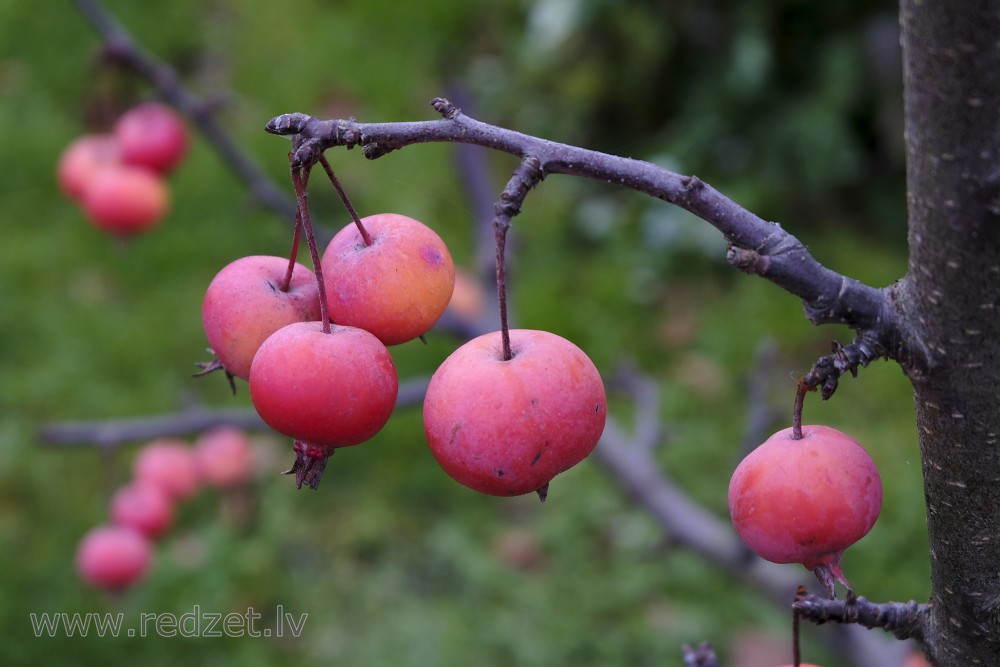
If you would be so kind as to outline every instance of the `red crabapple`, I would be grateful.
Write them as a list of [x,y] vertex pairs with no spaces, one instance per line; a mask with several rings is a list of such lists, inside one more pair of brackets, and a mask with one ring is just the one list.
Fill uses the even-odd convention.
[[606,398],[603,382],[594,364],[576,345],[561,337],[545,331],[510,330],[512,358],[504,361],[499,331],[474,338],[451,354],[434,373],[425,396],[423,411],[425,433],[432,453],[447,474],[457,481],[480,492],[506,497],[537,491],[544,501],[549,480],[583,460],[594,448],[603,432],[606,418]]
[[815,573],[832,597],[835,580],[849,587],[839,564],[843,551],[868,533],[878,518],[882,503],[882,487],[879,473],[867,452],[846,434],[826,426],[802,426],[802,439],[793,439],[791,427],[776,433],[747,456],[736,469],[731,479],[728,497],[731,516],[737,532],[749,548],[764,559],[778,563],[800,563]]
[[145,481],[136,480],[116,491],[111,500],[110,511],[112,522],[116,525],[130,527],[151,538],[157,537],[165,532],[173,522],[174,514],[173,502],[167,492],[158,485]]
[[150,567],[153,556],[152,546],[148,538],[132,528],[117,526],[98,526],[86,534],[78,546],[75,562],[78,574],[86,582],[95,587],[114,590],[120,590],[129,587],[143,577]]
[[120,147],[122,158],[125,163],[146,168],[162,174],[171,171],[186,155],[188,147],[188,131],[183,121],[173,109],[166,105],[154,102],[147,102],[136,106],[125,112],[116,122],[114,128],[114,135]]
[[420,336],[427,332],[440,317],[452,296],[455,274],[452,258],[443,241],[433,230],[416,220],[399,214],[383,213],[360,219],[373,242],[367,246],[353,222],[337,232],[325,251],[321,263],[331,322],[361,328],[375,334],[385,345],[395,345]]
[[127,236],[148,230],[157,225],[168,211],[171,193],[161,177],[145,169],[123,165],[110,165],[100,169],[87,181],[82,193],[82,208],[96,228],[116,235]]
[[257,350],[267,337],[282,327],[295,322],[320,320],[320,312],[317,280],[312,271],[297,262],[287,289],[283,289],[289,261],[282,257],[257,255],[237,259],[221,269],[208,286],[202,305],[202,320],[205,333],[211,347],[228,373],[248,380],[252,361]]
[[177,500],[189,498],[198,490],[200,483],[199,474],[192,447],[182,440],[171,438],[160,438],[145,445],[139,452],[133,462],[133,475],[136,480],[150,483],[162,489],[170,497]]
[[392,358],[385,346],[371,333],[358,328],[334,325],[325,334],[320,322],[293,323],[275,332],[261,345],[253,360],[249,378],[251,399],[260,417],[271,427],[295,440],[296,462],[291,471],[296,474],[296,485],[300,487],[303,481],[313,488],[318,486],[326,461],[335,448],[360,444],[375,435],[386,423],[394,409],[398,388],[398,378]]
[[77,138],[66,147],[58,160],[57,169],[57,181],[64,194],[74,201],[81,201],[86,186],[100,170],[108,166],[118,165],[121,161],[119,148],[113,136],[109,134],[89,134]]
[[227,488],[239,485],[248,481],[253,473],[253,456],[249,440],[244,430],[231,426],[219,426],[208,430],[199,435],[194,444],[195,455],[201,478],[206,484],[219,488]]

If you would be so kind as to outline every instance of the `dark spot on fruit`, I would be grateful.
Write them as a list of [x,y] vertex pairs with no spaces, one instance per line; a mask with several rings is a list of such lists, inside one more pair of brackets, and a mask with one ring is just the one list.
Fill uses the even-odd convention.
[[599,413],[600,411],[600,404],[596,404],[595,407],[595,413]]
[[419,253],[425,262],[432,266],[439,266],[444,263],[442,254],[435,248],[431,246],[422,246]]
[[449,442],[449,445],[452,447],[457,439],[457,435],[459,431],[460,431],[462,427],[461,423],[457,423],[453,425],[451,435]]
[[[532,460],[530,464],[531,465],[535,465],[539,460],[540,459],[545,448],[544,444],[543,447],[538,450],[538,451]],[[546,445],[548,444],[547,442]]]
[[266,281],[266,282],[268,286],[271,290],[275,292],[279,291],[278,287],[273,283],[269,280]]
[[500,470],[498,470],[497,469],[496,474],[498,478],[502,478],[504,475],[504,471]]

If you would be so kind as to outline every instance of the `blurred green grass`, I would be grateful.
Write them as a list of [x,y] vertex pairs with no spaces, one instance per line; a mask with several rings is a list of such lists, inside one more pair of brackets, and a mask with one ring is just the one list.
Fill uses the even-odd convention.
[[[426,451],[417,409],[401,411],[371,443],[336,454],[319,492],[297,492],[277,474],[289,455],[283,438],[257,437],[264,470],[250,494],[247,519],[233,522],[224,508],[241,501],[206,492],[184,508],[176,528],[157,545],[157,564],[147,582],[113,599],[82,586],[71,568],[76,542],[90,527],[105,520],[108,493],[127,477],[132,447],[106,458],[93,448],[54,448],[38,442],[37,428],[52,421],[161,414],[195,401],[221,407],[249,406],[245,384],[234,399],[219,377],[192,380],[193,362],[205,359],[199,307],[204,288],[220,266],[245,253],[285,254],[288,228],[272,214],[253,205],[242,185],[203,141],[196,140],[190,158],[172,179],[174,207],[163,227],[124,246],[99,235],[55,189],[53,167],[62,146],[85,129],[82,109],[95,81],[89,69],[97,38],[72,10],[38,19],[36,6],[0,1],[0,124],[8,129],[0,146],[0,231],[0,515],[0,622],[4,664],[217,664],[450,665],[680,665],[680,645],[710,640],[725,657],[735,634],[750,627],[787,639],[787,615],[669,541],[594,464],[586,463],[556,479],[549,501],[484,498],[447,480]],[[738,199],[784,222],[829,266],[881,286],[905,272],[902,189],[885,174],[866,190],[817,156],[807,192],[755,168],[711,167],[720,150],[694,141],[734,127],[706,109],[731,106],[734,93],[709,70],[684,70],[689,98],[672,101],[660,120],[645,107],[629,129],[615,103],[632,90],[635,105],[648,104],[651,63],[637,62],[627,81],[612,86],[599,50],[589,58],[574,50],[598,29],[603,3],[583,2],[564,46],[537,43],[543,3],[301,3],[293,10],[279,3],[182,0],[168,4],[110,3],[141,44],[178,66],[191,88],[206,96],[225,90],[220,116],[248,153],[284,186],[286,143],[261,131],[268,117],[291,110],[380,121],[431,118],[427,101],[459,80],[473,92],[479,118],[658,161],[671,155]],[[757,371],[772,378],[773,395],[760,399],[790,408],[795,379],[845,331],[808,325],[795,298],[726,267],[718,235],[674,209],[600,184],[551,178],[532,194],[512,233],[511,303],[519,326],[550,329],[576,341],[608,375],[622,359],[633,360],[660,382],[669,441],[660,454],[664,466],[688,492],[724,517],[728,476],[740,456],[747,407],[746,376]],[[871,600],[925,598],[927,562],[919,463],[908,387],[898,368],[878,363],[842,386],[831,403],[808,399],[805,418],[843,428],[869,447],[885,478],[886,508],[872,535],[848,552],[843,565],[857,588]],[[329,154],[361,212],[400,211],[432,224],[466,266],[473,258],[473,214],[449,147],[427,144],[369,163],[355,151]],[[202,611],[309,614],[301,638],[34,637],[31,612],[188,613],[197,605]],[[808,106],[812,114],[788,134],[817,133],[812,145],[824,145],[838,109],[816,104],[850,83],[855,70],[836,66],[844,40],[832,38],[820,89],[801,91],[764,72],[763,98]],[[411,344],[393,350],[403,377],[430,373],[458,342],[434,333],[426,346]],[[755,153],[782,165],[782,140],[773,124],[747,125]],[[606,31],[651,30],[655,3],[635,2]],[[331,229],[347,222],[332,193],[317,187],[311,197],[318,220]],[[755,368],[755,353],[765,340],[781,350],[773,369]],[[497,193],[515,163],[507,156],[489,155]],[[834,666],[810,633],[808,658]],[[759,22],[747,19],[743,37],[761,39]],[[836,25],[836,35],[863,32],[861,10],[856,27]],[[600,146],[624,134],[628,145]]]

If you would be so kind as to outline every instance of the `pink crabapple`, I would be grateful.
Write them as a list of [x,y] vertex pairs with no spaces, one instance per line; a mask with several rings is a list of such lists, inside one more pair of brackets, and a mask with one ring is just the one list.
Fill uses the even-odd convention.
[[99,230],[120,236],[130,236],[149,230],[161,222],[170,205],[170,192],[161,177],[143,168],[120,165],[109,165],[98,170],[86,182],[82,192],[82,207],[88,218]]
[[747,546],[765,560],[778,563],[800,563],[815,573],[832,598],[835,580],[850,588],[839,564],[843,551],[866,535],[877,521],[882,505],[882,484],[876,466],[864,448],[844,433],[825,425],[802,426],[802,439],[794,440],[792,427],[777,432],[748,455],[737,467],[731,479],[728,496],[730,512],[736,531]]
[[172,523],[174,518],[173,500],[161,486],[146,481],[136,480],[118,489],[112,497],[110,504],[110,516],[113,524],[132,528],[152,539],[166,532]]
[[247,482],[253,474],[253,454],[247,434],[243,430],[236,427],[223,425],[206,430],[197,437],[194,444],[195,458],[204,484],[219,488],[230,488]]
[[428,331],[439,318],[451,299],[455,278],[453,260],[442,239],[430,228],[418,221],[400,214],[384,213],[361,218],[362,223],[373,241],[368,246],[354,223],[347,225],[336,234],[324,252],[321,263],[331,322],[361,328],[372,333],[387,345],[394,345],[419,337]]
[[205,333],[212,350],[228,373],[246,380],[249,376],[252,361],[259,347],[272,333],[293,322],[319,321],[320,313],[317,279],[311,270],[300,264],[295,264],[291,280],[285,289],[285,280],[290,260],[276,256],[257,255],[239,258],[219,271],[208,286],[202,305],[202,320]]
[[78,574],[87,583],[98,588],[114,590],[122,590],[134,584],[146,574],[152,562],[153,550],[150,540],[138,531],[128,527],[104,525],[96,527],[84,536],[77,549],[75,563]]
[[104,168],[121,164],[121,157],[119,147],[113,136],[109,134],[87,134],[74,139],[64,150],[60,156],[57,165],[57,181],[63,193],[70,199],[78,202],[82,201],[87,184]]
[[128,164],[143,167],[164,175],[175,168],[187,154],[189,141],[188,131],[184,122],[176,112],[167,105],[155,102],[146,102],[129,109],[118,118],[113,129],[114,136],[120,148],[122,161]]
[[605,426],[607,405],[603,382],[594,364],[575,344],[555,334],[543,331],[519,329],[510,331],[512,358],[504,361],[500,332],[489,333],[469,341],[450,355],[435,372],[426,391],[423,409],[424,429],[432,453],[448,476],[471,488],[490,495],[511,496],[536,491],[544,501],[550,479],[586,458],[598,442]]
[[193,449],[186,442],[173,438],[165,437],[148,442],[139,452],[133,462],[133,477],[137,480],[149,483],[163,490],[171,499],[180,500],[189,498],[196,493],[200,485],[200,479]]
[[296,486],[306,483],[314,489],[318,486],[327,459],[336,448],[360,444],[375,435],[387,422],[395,406],[398,389],[398,378],[392,357],[384,345],[371,333],[354,327],[332,325],[329,332],[324,332],[320,322],[292,323],[273,333],[259,348],[251,366],[249,383],[252,402],[263,421],[277,431],[294,439],[296,456],[295,464],[289,472],[296,474]]

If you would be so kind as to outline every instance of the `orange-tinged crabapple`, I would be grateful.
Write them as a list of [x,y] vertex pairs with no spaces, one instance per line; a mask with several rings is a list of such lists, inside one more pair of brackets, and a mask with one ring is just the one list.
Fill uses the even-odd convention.
[[362,223],[373,241],[368,246],[354,223],[348,224],[335,235],[324,252],[321,264],[331,320],[337,324],[362,328],[374,334],[386,345],[394,345],[419,337],[428,331],[440,317],[451,299],[455,277],[453,260],[443,241],[431,228],[416,220],[400,214],[384,213],[361,218]]
[[203,327],[210,346],[228,373],[248,380],[253,358],[261,344],[275,331],[294,322],[320,320],[320,310],[317,280],[312,271],[297,262],[287,289],[282,289],[290,260],[276,256],[256,255],[237,259],[220,270],[210,283],[202,303],[202,315]]
[[456,269],[453,292],[447,307],[447,310],[464,319],[475,320],[481,316],[486,306],[486,294],[476,278],[469,270]]
[[423,411],[425,433],[432,453],[448,476],[473,489],[490,495],[511,496],[537,491],[543,500],[551,479],[584,459],[595,447],[604,429],[607,409],[605,391],[599,372],[585,353],[567,339],[546,331],[518,329],[510,331],[512,359],[504,360],[500,332],[485,334],[461,346],[444,361],[431,378],[425,397]]

